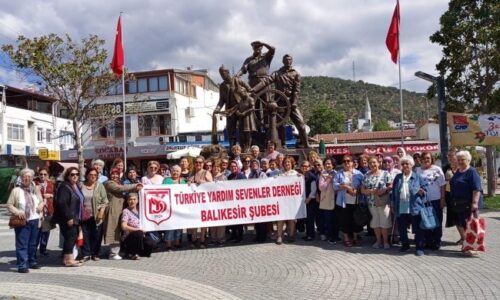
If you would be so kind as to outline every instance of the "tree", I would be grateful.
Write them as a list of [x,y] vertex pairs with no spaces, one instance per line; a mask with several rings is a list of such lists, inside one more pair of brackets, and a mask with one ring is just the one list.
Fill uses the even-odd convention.
[[379,119],[375,122],[373,127],[373,131],[387,131],[391,130],[391,128],[387,120],[388,119],[382,118],[380,119]]
[[83,169],[84,161],[82,139],[82,127],[85,121],[91,116],[96,98],[106,95],[109,87],[117,83],[117,79],[112,75],[106,62],[107,58],[107,51],[102,48],[105,41],[94,35],[81,39],[80,43],[74,42],[68,34],[60,38],[56,33],[30,39],[20,35],[17,40],[17,45],[8,44],[2,45],[2,50],[8,55],[16,70],[24,74],[28,79],[36,82],[47,93],[58,100],[61,107],[67,109],[69,118],[73,121],[74,135],[80,169]]
[[[449,111],[487,113],[500,111],[500,93],[498,92],[500,75],[500,22],[500,3],[496,0],[450,0],[448,11],[442,15],[440,20],[441,28],[429,38],[432,42],[443,46],[443,57],[436,67],[441,75],[445,77],[447,92],[447,105]],[[494,173],[493,160],[493,147],[488,146],[486,150],[488,182],[488,194],[492,195],[495,190],[493,182]]]
[[309,119],[306,123],[310,126],[311,130],[310,134],[312,135],[328,133],[335,133],[342,132],[345,120],[344,121],[344,116],[336,112],[326,101],[322,101],[317,104],[311,111]]

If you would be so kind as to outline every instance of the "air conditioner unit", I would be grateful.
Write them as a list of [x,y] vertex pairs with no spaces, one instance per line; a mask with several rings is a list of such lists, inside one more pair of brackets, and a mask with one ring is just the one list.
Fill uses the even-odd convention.
[[191,118],[195,117],[195,109],[192,107],[187,107],[185,113],[187,118]]

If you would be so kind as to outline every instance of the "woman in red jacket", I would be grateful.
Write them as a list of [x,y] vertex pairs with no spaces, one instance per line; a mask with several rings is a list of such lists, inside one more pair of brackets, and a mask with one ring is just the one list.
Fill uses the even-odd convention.
[[42,225],[39,229],[38,242],[38,247],[40,255],[48,256],[47,247],[50,234],[52,227],[50,223],[54,210],[53,206],[54,186],[53,182],[49,179],[49,175],[48,168],[43,167],[38,170],[38,179],[34,182],[39,188],[42,196],[44,200],[45,204],[43,211],[43,218]]

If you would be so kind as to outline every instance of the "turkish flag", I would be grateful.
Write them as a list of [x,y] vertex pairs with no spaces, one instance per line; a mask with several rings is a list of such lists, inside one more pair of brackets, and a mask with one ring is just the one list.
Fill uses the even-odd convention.
[[117,29],[116,31],[115,42],[113,57],[110,66],[114,74],[119,77],[123,74],[124,70],[124,52],[122,42],[121,18],[121,15],[118,20]]
[[394,63],[397,63],[397,61],[399,53],[399,27],[400,19],[399,0],[398,0],[395,8],[389,29],[387,33],[386,41],[386,45],[391,54],[391,58]]

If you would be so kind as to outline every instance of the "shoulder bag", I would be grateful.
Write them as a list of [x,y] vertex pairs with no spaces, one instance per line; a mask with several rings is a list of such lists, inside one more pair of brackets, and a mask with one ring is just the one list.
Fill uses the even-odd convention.
[[424,206],[420,211],[421,220],[420,223],[420,228],[424,230],[432,230],[438,227],[438,223],[439,223],[437,215],[430,201],[427,200],[427,193],[426,196],[426,201],[423,202]]
[[9,220],[8,226],[11,228],[18,228],[26,226],[27,223],[26,218],[22,218],[22,219],[17,215],[12,215]]

